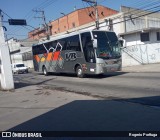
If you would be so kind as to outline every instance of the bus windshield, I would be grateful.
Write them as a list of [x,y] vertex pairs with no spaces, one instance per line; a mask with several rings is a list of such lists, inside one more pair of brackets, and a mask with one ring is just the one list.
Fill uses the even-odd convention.
[[120,47],[117,36],[115,36],[117,35],[113,32],[97,31],[93,31],[93,35],[94,39],[97,39],[97,46],[96,50],[97,58],[110,59],[114,59],[119,58],[121,57],[120,48]]

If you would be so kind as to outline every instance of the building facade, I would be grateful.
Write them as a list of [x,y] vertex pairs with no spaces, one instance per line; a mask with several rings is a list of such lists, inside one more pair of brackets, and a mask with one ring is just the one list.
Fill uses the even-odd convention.
[[[122,51],[122,66],[124,67],[129,66],[146,64],[155,63],[160,63],[160,13],[152,13],[148,11],[144,11],[140,9],[136,9],[129,7],[121,6],[121,8],[120,12],[110,9],[106,9],[111,12],[103,16],[105,14],[102,12],[106,10],[99,10],[99,18],[100,16],[99,25],[100,29],[105,30],[110,30],[116,32],[116,33],[118,37],[123,39],[124,41],[124,45]],[[91,17],[90,17],[92,13],[91,8],[88,13],[90,13],[87,15],[86,9],[80,9],[62,17],[58,19],[53,22],[51,22],[52,27],[51,30],[52,35],[51,38],[58,35],[65,34],[79,30],[95,29],[95,19],[91,20]],[[39,39],[42,37],[38,37],[38,34],[33,35],[33,31],[29,33],[29,37],[33,39]],[[69,20],[69,19],[73,19],[73,17],[77,17],[73,20]],[[43,32],[41,30],[40,34],[41,36]],[[82,15],[85,13],[86,17]],[[103,8],[105,7],[100,7]],[[87,18],[88,15],[88,20]],[[45,33],[44,36],[46,35]]]
[[119,33],[120,37],[121,35],[125,41],[123,52],[123,66],[128,66],[146,64],[155,63],[159,63],[160,61],[160,13],[153,13],[152,15],[152,12],[135,9],[128,7],[123,7],[125,6],[121,7],[121,13],[123,14],[124,20],[126,22],[123,23],[125,28],[124,27],[124,32]]
[[22,63],[22,55],[20,53],[20,49],[21,45],[19,41],[16,39],[12,38],[6,41],[8,48],[9,46],[10,55],[11,63]]
[[[64,15],[58,19],[55,20],[50,22],[48,25],[48,31],[46,32],[45,28],[37,28],[37,29],[32,31],[28,33],[28,37],[31,39],[39,39],[48,35],[55,35],[60,33],[64,33],[69,30],[71,30],[75,28],[79,27],[88,23],[95,22],[95,9],[92,7],[89,7],[85,8],[79,9],[70,13],[66,15],[63,13],[60,14]],[[98,5],[100,6],[97,6],[98,11],[99,19],[103,19],[104,18],[118,13],[118,11],[102,6]]]
[[32,46],[34,43],[38,43],[36,41],[26,40],[19,40],[12,38],[8,40],[7,39],[6,43],[8,47],[10,52],[10,57],[12,65],[14,63],[24,63],[27,67],[32,68],[33,68],[33,64],[32,51]]

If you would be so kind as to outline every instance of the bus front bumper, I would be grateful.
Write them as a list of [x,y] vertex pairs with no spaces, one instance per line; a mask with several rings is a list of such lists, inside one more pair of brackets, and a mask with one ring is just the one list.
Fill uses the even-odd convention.
[[121,64],[105,65],[107,64],[97,64],[96,67],[96,74],[104,74],[110,72],[114,72],[122,70],[121,69]]

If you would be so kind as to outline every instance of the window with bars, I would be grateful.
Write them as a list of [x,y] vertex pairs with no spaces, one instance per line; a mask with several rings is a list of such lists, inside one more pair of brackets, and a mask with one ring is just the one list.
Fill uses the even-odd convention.
[[144,32],[146,33],[142,33],[140,34],[141,42],[143,42],[150,41],[149,32]]
[[160,32],[157,32],[157,41],[160,41]]

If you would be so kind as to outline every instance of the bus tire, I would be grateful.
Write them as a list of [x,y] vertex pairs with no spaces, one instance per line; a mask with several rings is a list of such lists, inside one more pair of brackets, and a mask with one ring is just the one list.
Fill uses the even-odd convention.
[[45,66],[43,66],[42,70],[44,75],[47,76],[48,74],[48,72]]
[[78,66],[77,65],[76,70],[77,77],[82,78],[86,77],[85,76],[81,67],[82,66]]

